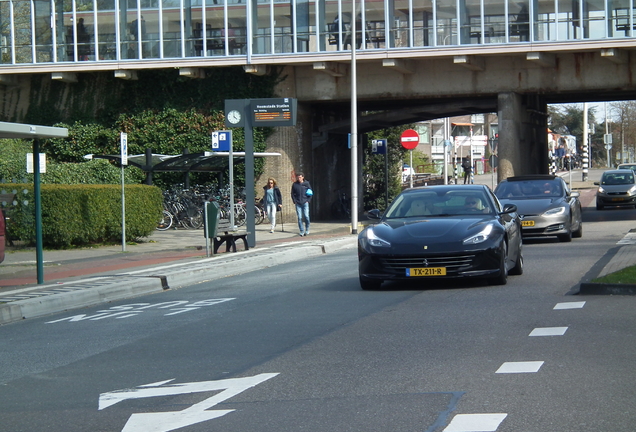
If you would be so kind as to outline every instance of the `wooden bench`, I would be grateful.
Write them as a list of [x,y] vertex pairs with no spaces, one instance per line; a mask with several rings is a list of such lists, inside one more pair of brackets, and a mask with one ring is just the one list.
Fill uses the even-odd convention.
[[230,252],[230,248],[234,252],[236,252],[236,240],[242,240],[244,245],[244,250],[249,250],[249,244],[248,246],[247,236],[251,233],[247,232],[233,232],[225,231],[224,234],[217,234],[213,241],[214,245],[213,248],[213,252],[215,255],[218,251],[219,247],[225,243],[226,247],[225,252]]

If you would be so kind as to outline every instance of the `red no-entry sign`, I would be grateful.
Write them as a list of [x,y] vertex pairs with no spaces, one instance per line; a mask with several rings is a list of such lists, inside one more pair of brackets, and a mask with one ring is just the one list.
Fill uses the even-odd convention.
[[415,130],[411,129],[406,129],[401,135],[400,140],[401,144],[405,149],[412,150],[416,148],[419,143],[419,134]]

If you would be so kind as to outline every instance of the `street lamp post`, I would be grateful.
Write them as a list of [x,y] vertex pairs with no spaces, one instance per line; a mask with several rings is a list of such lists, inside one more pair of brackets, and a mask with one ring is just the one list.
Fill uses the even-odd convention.
[[352,0],[351,36],[350,40],[351,46],[351,150],[351,234],[357,234],[358,218],[358,181],[357,132],[357,80],[356,57],[356,46],[357,42],[356,27],[356,1]]
[[585,101],[583,112],[583,146],[582,161],[583,165],[582,174],[582,181],[587,181],[588,177],[589,158],[588,147],[589,140],[588,129],[588,105]]

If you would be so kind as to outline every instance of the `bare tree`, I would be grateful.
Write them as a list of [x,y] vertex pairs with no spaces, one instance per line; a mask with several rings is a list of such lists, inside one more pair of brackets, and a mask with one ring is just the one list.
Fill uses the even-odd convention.
[[614,135],[612,151],[616,161],[619,163],[634,162],[636,155],[636,101],[631,101],[618,101],[610,104],[612,111],[612,118],[616,121],[612,125],[610,132]]

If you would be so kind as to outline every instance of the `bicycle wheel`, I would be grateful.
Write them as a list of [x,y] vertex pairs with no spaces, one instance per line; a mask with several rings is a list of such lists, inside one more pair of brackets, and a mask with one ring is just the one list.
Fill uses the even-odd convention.
[[235,215],[234,216],[234,221],[236,226],[241,226],[245,225],[246,221],[246,212],[244,206],[239,205],[235,205],[234,208]]
[[262,223],[263,223],[265,216],[263,209],[262,210],[259,206],[255,206],[255,224],[258,225]]
[[193,216],[189,216],[187,219],[187,223],[189,224],[191,228],[195,229],[199,229],[203,227],[203,211],[199,209],[196,212]]
[[346,215],[339,201],[336,201],[332,203],[331,209],[331,213],[334,220],[342,220],[346,219]]
[[168,211],[167,210],[163,210],[162,212],[162,216],[156,228],[158,230],[163,231],[167,230],[172,227],[173,223],[173,218],[172,214]]

